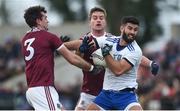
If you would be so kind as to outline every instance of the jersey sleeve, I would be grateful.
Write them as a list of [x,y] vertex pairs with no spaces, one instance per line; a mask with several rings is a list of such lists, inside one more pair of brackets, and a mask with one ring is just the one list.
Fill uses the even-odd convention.
[[138,50],[136,51],[131,51],[131,53],[129,53],[122,58],[126,59],[126,61],[127,61],[133,66],[140,63],[141,58],[142,56],[142,52]]
[[57,50],[58,49],[62,46],[63,43],[59,37],[54,34],[50,33],[49,34],[48,39],[52,47]]

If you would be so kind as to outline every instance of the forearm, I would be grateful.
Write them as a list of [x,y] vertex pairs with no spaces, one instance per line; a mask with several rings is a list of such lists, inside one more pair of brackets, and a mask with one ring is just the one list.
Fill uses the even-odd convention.
[[74,55],[73,58],[72,64],[84,70],[89,71],[91,67],[91,64],[87,62],[79,56],[78,55]]
[[123,74],[129,70],[131,69],[131,65],[128,63],[127,62],[127,61],[123,59],[119,61],[113,59],[111,55],[107,55],[105,58],[106,63],[109,69],[113,72],[115,76],[119,76]]
[[73,65],[74,65],[84,70],[89,71],[89,70],[91,66],[91,64],[87,62],[77,55],[70,51],[64,46],[63,45],[59,51],[64,58],[70,63]]
[[140,65],[144,67],[151,67],[151,65],[152,61],[147,58],[148,57],[142,56],[141,62]]
[[80,45],[82,41],[83,40],[72,40],[74,41],[66,42],[63,44],[70,50],[78,50]]

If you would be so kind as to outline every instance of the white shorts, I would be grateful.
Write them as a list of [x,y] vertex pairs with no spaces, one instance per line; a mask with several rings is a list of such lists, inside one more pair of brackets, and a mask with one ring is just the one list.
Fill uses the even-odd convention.
[[62,105],[59,100],[59,96],[55,88],[51,86],[41,86],[37,87],[33,87],[29,88],[28,89],[26,92],[26,96],[27,100],[32,107],[36,110],[60,110],[62,109]]
[[94,96],[83,92],[80,94],[80,98],[76,107],[77,108],[78,107],[82,109],[87,109],[88,106],[93,102],[96,97],[97,96]]

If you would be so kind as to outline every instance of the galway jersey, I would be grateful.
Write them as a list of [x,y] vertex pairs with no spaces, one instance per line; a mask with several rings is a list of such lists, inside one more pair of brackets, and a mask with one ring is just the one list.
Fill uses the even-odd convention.
[[32,31],[27,32],[23,38],[22,39],[21,45],[22,47],[22,53],[24,57],[25,63],[26,65],[25,70],[27,82],[28,87],[43,86],[53,86],[54,84],[54,51],[57,49],[61,48],[61,47],[63,43],[57,36],[44,30],[33,29]]
[[[83,82],[82,86],[81,91],[82,92],[96,96],[99,94],[102,89],[103,85],[104,76],[105,70],[103,70],[98,74],[94,75],[90,74],[90,72],[82,70],[83,74]],[[89,52],[84,54],[83,59],[89,62],[90,63],[94,64],[91,56],[92,52],[96,50],[97,49],[93,49]],[[96,37],[97,36],[95,36],[91,33],[89,33],[88,36],[90,36],[90,39],[94,38],[109,37],[112,35],[108,33],[106,33],[104,35]],[[79,38],[82,40],[83,38],[84,37]]]
[[137,76],[137,70],[139,66],[141,60],[142,54],[142,52],[140,48],[136,42],[137,41],[134,41],[126,46],[123,47],[119,45],[121,39],[122,39],[119,35],[118,37],[114,36],[113,37],[107,38],[103,37],[99,38],[96,39],[100,47],[102,47],[106,44],[109,44],[113,46],[112,49],[112,51],[110,52],[113,58],[118,61],[118,60],[125,59],[133,66],[132,69],[125,73],[119,76],[115,76],[111,70],[107,68],[106,69],[103,86],[104,91],[105,90],[121,90],[125,88],[137,88],[137,84],[136,80]]

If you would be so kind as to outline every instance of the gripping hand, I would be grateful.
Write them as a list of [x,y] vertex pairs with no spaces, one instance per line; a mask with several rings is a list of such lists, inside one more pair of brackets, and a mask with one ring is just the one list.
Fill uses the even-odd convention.
[[151,72],[153,75],[157,75],[157,74],[159,70],[159,66],[154,60],[151,64]]
[[92,71],[90,71],[91,74],[96,75],[100,73],[102,71],[106,69],[102,66],[100,65],[94,65],[94,67]]
[[63,42],[67,42],[70,41],[70,37],[65,35],[66,36],[60,36],[60,38]]
[[85,53],[94,45],[89,43],[91,42],[91,41],[89,37],[87,36],[85,36],[83,40],[81,45],[80,45],[79,50],[81,53]]
[[112,45],[106,44],[105,45],[102,49],[101,47],[103,57],[104,57],[110,54],[110,52],[112,49]]

